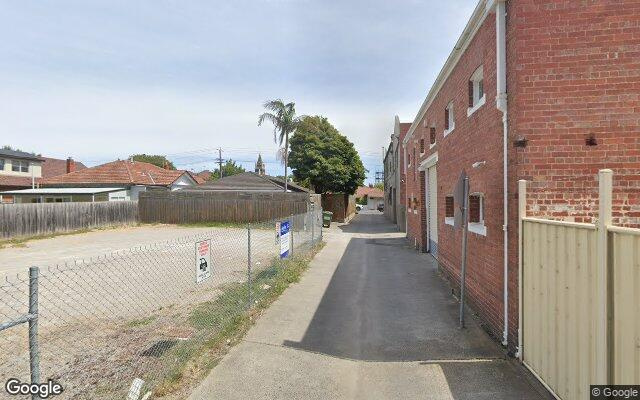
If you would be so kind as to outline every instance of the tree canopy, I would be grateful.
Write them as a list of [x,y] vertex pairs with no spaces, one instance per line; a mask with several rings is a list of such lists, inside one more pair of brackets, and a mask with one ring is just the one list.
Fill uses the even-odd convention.
[[[222,167],[222,177],[224,177],[246,172],[245,168],[239,165],[234,161],[230,159],[225,162]],[[220,179],[220,168],[216,168],[212,174],[212,180]]]
[[144,162],[152,164],[159,167],[163,168],[167,167],[169,169],[174,170],[176,169],[173,163],[165,157],[167,156],[161,155],[134,154],[129,157],[134,161]]
[[289,156],[290,165],[293,170],[294,180],[312,188],[318,193],[324,193],[329,192],[353,194],[359,186],[363,184],[365,177],[365,169],[359,156],[351,142],[334,127],[330,124],[327,118],[319,116],[305,117],[299,124],[296,131],[290,140],[291,150]]

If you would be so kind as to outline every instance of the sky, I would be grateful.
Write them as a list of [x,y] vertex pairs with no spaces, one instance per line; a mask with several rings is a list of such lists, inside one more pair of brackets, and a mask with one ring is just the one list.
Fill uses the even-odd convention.
[[277,150],[270,125],[256,125],[264,101],[277,98],[294,102],[299,115],[322,115],[353,142],[368,170],[367,183],[373,182],[376,171],[382,171],[383,146],[388,146],[396,114],[404,122],[411,122],[474,9],[477,0],[401,0],[335,1],[331,0],[139,1],[17,1],[1,0],[0,27],[0,144],[59,158],[71,157],[91,166],[140,153],[167,155],[179,168],[197,171],[215,168],[216,148],[223,148],[222,158],[235,160],[251,171],[258,153],[262,153],[269,175],[283,175],[283,167],[275,157]]

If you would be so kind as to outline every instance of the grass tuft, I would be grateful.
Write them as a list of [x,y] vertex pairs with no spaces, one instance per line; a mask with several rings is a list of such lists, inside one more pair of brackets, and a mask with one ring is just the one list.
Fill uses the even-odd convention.
[[168,351],[165,357],[168,367],[162,380],[155,386],[154,397],[163,397],[184,389],[191,383],[197,382],[211,370],[227,352],[230,346],[237,344],[255,322],[256,318],[293,283],[298,282],[315,254],[323,247],[325,243],[320,243],[305,255],[297,255],[285,260],[274,258],[269,267],[256,273],[252,280],[251,289],[251,304],[249,308],[248,286],[245,282],[228,285],[216,299],[199,304],[189,314],[188,321],[196,331],[192,339],[181,343]]

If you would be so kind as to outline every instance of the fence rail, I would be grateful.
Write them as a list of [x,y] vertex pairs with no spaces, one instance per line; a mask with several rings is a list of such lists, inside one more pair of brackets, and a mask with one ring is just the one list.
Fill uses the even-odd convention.
[[138,222],[138,206],[136,201],[117,201],[112,202],[81,202],[59,203],[15,204],[6,204],[0,205],[0,237],[6,238],[47,234],[83,229],[88,229],[109,226],[132,224]]
[[[280,254],[289,247],[288,259],[306,256],[322,236],[321,209],[278,220],[249,224],[244,227],[212,228],[196,235],[133,249],[74,263],[49,267],[25,268],[25,272],[0,282],[0,376],[16,378],[22,382],[54,380],[65,388],[61,398],[82,399],[137,399],[148,398],[182,399],[189,396],[178,384],[185,370],[189,370],[189,380],[206,371],[215,356],[197,358],[215,348],[212,344],[261,302],[281,290],[288,268],[297,264],[284,264]],[[200,280],[197,276],[208,268],[211,275]],[[7,394],[0,388],[0,398]]]

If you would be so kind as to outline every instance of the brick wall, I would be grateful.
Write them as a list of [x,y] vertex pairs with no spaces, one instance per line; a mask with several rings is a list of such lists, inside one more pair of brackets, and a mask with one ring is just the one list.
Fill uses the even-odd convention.
[[[509,114],[508,182],[509,208],[508,230],[509,240],[509,349],[516,350],[518,316],[517,180],[530,180],[530,214],[587,223],[597,216],[597,173],[600,168],[614,169],[614,222],[625,226],[638,226],[640,221],[640,2],[633,0],[610,1],[556,0],[508,0],[507,5],[507,79]],[[434,152],[438,151],[438,230],[439,264],[446,277],[458,288],[461,250],[461,233],[445,222],[445,196],[451,195],[462,169],[469,175],[471,193],[483,194],[486,235],[469,232],[467,290],[469,302],[497,338],[503,335],[503,215],[502,116],[495,106],[496,88],[496,58],[495,15],[491,13],[486,19],[424,116],[407,146],[407,154],[418,153],[421,138],[428,144],[431,125],[436,127],[436,147],[429,149],[407,168],[405,203],[412,194],[418,199],[418,214],[408,213],[408,239],[422,248],[426,248],[426,210],[424,204],[424,176],[416,175],[416,165]],[[485,105],[468,117],[468,79],[481,63],[484,70]],[[444,138],[445,108],[450,100],[454,101],[455,129]],[[526,139],[526,147],[514,147],[518,139]],[[473,168],[471,164],[485,160],[484,166]],[[589,138],[595,139],[595,145],[586,145]]]
[[[487,327],[496,336],[501,336],[503,322],[502,279],[502,223],[502,117],[495,105],[496,92],[495,15],[488,16],[463,56],[425,114],[409,145],[418,147],[422,138],[429,144],[431,127],[436,127],[436,145],[432,150],[427,146],[424,154],[417,159],[418,163],[438,151],[437,173],[438,183],[438,241],[439,265],[457,291],[461,258],[461,231],[455,231],[452,226],[445,223],[445,196],[452,195],[457,181],[463,169],[469,174],[471,193],[481,193],[484,197],[486,236],[470,232],[468,238],[467,290],[469,302],[487,323]],[[413,244],[415,239],[421,248],[426,248],[426,215],[424,185],[424,173],[414,179],[413,163],[407,174],[407,192],[417,194],[420,203],[418,215],[409,214],[408,236]],[[485,104],[468,117],[468,81],[476,69],[483,65]],[[455,129],[445,137],[445,108],[452,99],[454,103]],[[473,163],[485,161],[484,165],[478,168],[472,168]]]
[[[614,222],[623,225],[638,226],[640,214],[640,2],[632,0],[571,1],[561,0],[520,0],[508,2],[510,23],[517,26],[517,36],[510,45],[510,70],[512,74],[510,84],[512,130],[527,141],[527,146],[516,150],[518,162],[518,178],[530,180],[531,214],[579,222],[591,222],[597,215],[597,174],[599,169],[610,168],[614,171]],[[589,146],[586,142],[591,136],[596,144]]]

